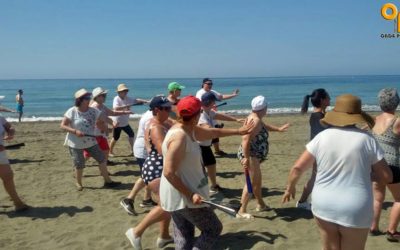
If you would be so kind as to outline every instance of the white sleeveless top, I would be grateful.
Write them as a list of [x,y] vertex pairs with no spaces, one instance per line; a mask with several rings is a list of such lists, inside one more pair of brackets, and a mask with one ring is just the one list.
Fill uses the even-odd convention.
[[[196,141],[194,141],[187,135],[183,129],[179,128],[175,128],[168,131],[162,145],[162,149],[164,160],[166,159],[167,150],[167,146],[171,137],[172,137],[177,133],[185,133],[186,142],[182,143],[182,147],[186,147],[186,153],[180,164],[176,173],[180,178],[187,188],[196,193],[200,194],[204,199],[208,200],[209,198],[208,180],[201,163],[201,153],[199,145]],[[195,208],[206,207],[209,205],[203,204],[199,205],[195,205],[190,201],[181,193],[165,178],[164,174],[162,173],[160,185],[160,197],[161,207],[166,211],[170,212],[186,208]]]

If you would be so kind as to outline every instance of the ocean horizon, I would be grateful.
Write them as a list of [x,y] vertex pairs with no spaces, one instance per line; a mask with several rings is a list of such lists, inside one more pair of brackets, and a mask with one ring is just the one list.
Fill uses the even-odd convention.
[[[220,107],[219,110],[233,115],[244,115],[250,112],[250,103],[253,96],[264,95],[268,101],[268,114],[288,114],[299,113],[304,96],[311,93],[314,88],[325,88],[331,96],[331,105],[334,105],[334,99],[337,95],[348,93],[359,96],[362,100],[364,111],[380,111],[377,101],[377,95],[380,89],[387,87],[400,88],[400,75],[357,75],[355,76],[301,76],[279,77],[218,77],[212,78],[214,83],[213,89],[223,94],[231,94],[235,88],[240,90],[239,96],[232,99],[226,100],[227,105]],[[119,83],[124,83],[130,88],[129,97],[147,99],[160,94],[168,94],[167,86],[169,82],[177,81],[186,87],[182,92],[182,96],[190,94],[194,95],[201,86],[202,78],[146,78],[124,79],[18,79],[0,80],[1,91],[0,96],[5,96],[0,102],[2,106],[15,109],[15,96],[18,89],[24,89],[23,97],[25,102],[23,121],[29,122],[38,121],[60,121],[65,111],[74,104],[73,94],[80,88],[85,88],[90,91],[97,86],[109,90],[106,102],[107,107],[112,107],[112,100],[116,94],[115,90]],[[130,118],[138,118],[149,108],[145,105],[132,107],[134,113]],[[1,114],[11,121],[17,121],[17,114],[5,112]]]

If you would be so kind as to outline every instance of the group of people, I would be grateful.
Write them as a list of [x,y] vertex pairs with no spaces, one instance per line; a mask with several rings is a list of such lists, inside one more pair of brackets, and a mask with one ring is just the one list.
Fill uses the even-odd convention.
[[[323,89],[315,89],[312,94],[305,97],[302,110],[303,114],[307,111],[310,98],[315,110],[310,117],[311,135],[311,141],[306,145],[306,149],[296,161],[289,174],[287,187],[282,198],[283,203],[295,198],[297,183],[304,172],[312,166],[312,174],[305,186],[296,207],[311,209],[319,229],[324,249],[364,249],[368,234],[372,236],[386,234],[387,241],[400,242],[400,234],[397,230],[400,218],[400,120],[394,115],[400,101],[397,90],[392,88],[386,88],[379,91],[378,98],[379,104],[382,111],[375,119],[363,112],[361,99],[351,94],[337,96],[334,108],[331,112],[325,112],[326,107],[330,105],[330,95]],[[379,231],[379,220],[385,193],[386,185],[394,197],[394,203],[390,213],[389,224],[385,233]],[[307,202],[307,197],[312,193],[311,204]]]
[[[212,194],[223,191],[216,178],[216,159],[211,144],[221,137],[237,135],[243,136],[236,155],[244,170],[249,172],[256,204],[256,211],[265,211],[271,208],[263,201],[261,163],[266,160],[269,149],[268,136],[271,131],[286,132],[290,124],[276,126],[263,122],[267,112],[267,103],[264,96],[256,96],[251,101],[251,112],[244,120],[216,111],[216,101],[232,98],[238,95],[238,89],[227,95],[212,90],[212,79],[205,78],[197,95],[180,98],[184,86],[176,82],[169,83],[167,96],[156,96],[149,100],[128,97],[129,88],[123,83],[118,85],[112,110],[104,105],[108,91],[98,87],[91,92],[81,89],[76,92],[74,106],[67,110],[61,123],[61,128],[68,132],[65,141],[72,159],[77,190],[83,190],[82,178],[86,160],[92,156],[99,164],[100,173],[104,180],[104,188],[113,188],[121,183],[113,181],[107,169],[108,156],[114,154],[114,147],[122,131],[128,135],[130,146],[140,168],[141,175],[137,180],[128,196],[119,203],[130,215],[136,215],[134,200],[140,190],[145,189],[144,199],[140,206],[152,205],[152,209],[138,224],[126,231],[126,236],[135,249],[142,249],[141,238],[147,228],[158,222],[161,230],[156,243],[161,248],[174,241],[176,249],[211,249],[222,230],[222,224],[212,209],[202,201],[208,201]],[[307,169],[312,168],[312,174],[295,206],[310,209],[313,213],[320,232],[324,249],[364,249],[367,236],[384,234],[379,229],[379,220],[387,186],[395,199],[390,213],[389,224],[385,234],[389,241],[400,242],[400,234],[397,229],[400,219],[400,120],[394,115],[400,101],[396,89],[388,88],[379,91],[378,98],[382,113],[374,118],[362,111],[361,99],[351,94],[338,95],[333,111],[325,112],[331,101],[327,90],[317,89],[303,99],[302,113],[307,113],[310,99],[314,109],[310,117],[311,136],[305,150],[290,170],[287,187],[282,198],[283,203],[295,198],[297,182]],[[2,136],[0,142],[0,176],[9,195],[14,202],[17,212],[30,208],[19,197],[15,189],[12,172],[6,155]],[[129,123],[132,105],[149,103],[149,110],[143,114],[140,120],[136,137]],[[236,217],[247,219],[254,217],[246,211],[250,197],[248,186],[244,184],[240,208]],[[4,118],[0,117],[0,133],[8,135],[3,139],[11,138],[15,131]],[[237,128],[216,128],[216,120],[237,122],[241,125]],[[110,147],[108,141],[110,127],[114,128]],[[200,230],[200,237],[194,238],[195,226]],[[172,218],[173,236],[168,232]],[[215,152],[222,153],[217,144]],[[307,202],[311,193],[311,203]]]

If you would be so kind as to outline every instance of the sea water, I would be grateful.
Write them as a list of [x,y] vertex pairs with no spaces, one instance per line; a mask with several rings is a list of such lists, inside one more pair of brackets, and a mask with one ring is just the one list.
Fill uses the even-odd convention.
[[[400,76],[373,76],[329,76],[307,77],[263,77],[229,78],[213,78],[213,89],[223,94],[231,94],[235,88],[240,90],[239,96],[225,101],[228,103],[218,109],[231,114],[246,114],[250,112],[250,103],[252,98],[258,95],[264,95],[268,101],[268,113],[272,114],[279,113],[298,113],[305,95],[311,94],[312,90],[318,88],[325,88],[331,96],[331,105],[334,105],[334,97],[347,92],[358,96],[362,99],[364,111],[380,111],[377,102],[377,95],[380,89],[387,87],[392,87],[400,89]],[[4,96],[0,101],[1,105],[15,110],[15,96],[18,89],[23,89],[24,93],[23,97],[25,102],[23,121],[43,121],[60,120],[66,110],[74,104],[74,92],[81,88],[85,88],[90,91],[97,86],[109,90],[106,105],[112,108],[112,101],[116,93],[116,88],[119,83],[125,83],[130,90],[128,95],[135,98],[149,99],[155,95],[168,94],[167,86],[169,82],[176,81],[186,87],[182,92],[182,96],[196,93],[201,88],[202,78],[169,78],[167,79],[46,79],[24,80],[0,80],[0,96]],[[133,106],[134,117],[138,117],[147,110],[148,106]],[[14,113],[3,113],[4,116],[10,118],[10,121],[15,121],[18,115]]]

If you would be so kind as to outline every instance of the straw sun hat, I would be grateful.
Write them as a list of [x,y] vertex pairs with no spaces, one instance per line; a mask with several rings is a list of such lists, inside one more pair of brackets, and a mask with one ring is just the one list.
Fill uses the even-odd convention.
[[92,94],[85,89],[83,88],[75,92],[74,96],[76,100],[77,99],[80,98],[86,95],[90,95]]
[[373,126],[374,122],[373,118],[361,110],[361,100],[356,96],[349,94],[344,94],[337,97],[335,102],[335,106],[332,112],[327,112],[324,118],[320,120],[322,125],[328,125],[340,127],[343,127],[360,123],[367,123],[371,127]]
[[117,92],[120,92],[125,91],[130,89],[123,83],[120,83],[122,84],[119,84],[117,88]]
[[104,90],[104,89],[100,87],[96,87],[98,88],[93,89],[92,94],[92,98],[94,99],[100,95],[105,94],[107,94],[108,90]]

